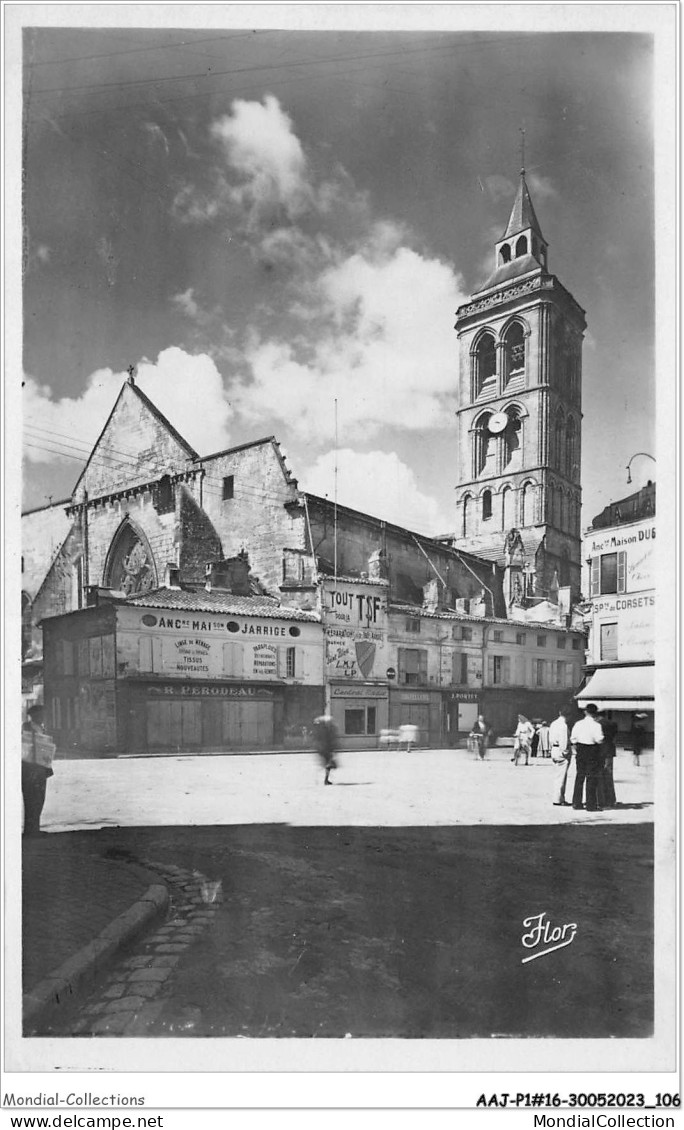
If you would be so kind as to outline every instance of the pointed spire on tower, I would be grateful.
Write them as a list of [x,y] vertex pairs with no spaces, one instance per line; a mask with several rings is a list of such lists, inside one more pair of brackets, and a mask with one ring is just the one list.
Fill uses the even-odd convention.
[[520,171],[520,180],[507,227],[502,238],[507,239],[525,230],[530,229],[538,236],[541,241],[545,242],[532,202],[526,182],[524,165]]

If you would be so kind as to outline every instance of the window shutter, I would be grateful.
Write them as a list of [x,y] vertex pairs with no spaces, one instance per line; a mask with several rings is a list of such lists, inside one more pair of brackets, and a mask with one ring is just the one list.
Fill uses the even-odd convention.
[[151,654],[152,666],[152,672],[161,673],[163,669],[162,656],[162,640],[158,637],[153,637],[151,642],[152,646]]
[[494,656],[487,656],[487,680],[489,685],[493,685],[494,681]]
[[516,657],[515,664],[515,683],[518,685],[524,686],[526,681],[525,675],[526,662],[524,656]]
[[619,551],[617,555],[617,593],[624,593],[626,589],[626,551]]
[[418,671],[422,681],[427,681],[428,658],[428,654],[426,650],[420,650],[417,652],[418,658]]
[[596,556],[591,559],[590,588],[590,596],[598,595],[600,590],[600,557]]
[[146,635],[139,637],[139,670],[143,672],[152,672],[153,666],[152,637]]
[[114,638],[112,635],[102,636],[103,656],[103,677],[110,678],[114,677],[115,673],[115,661]]
[[511,679],[511,662],[510,657],[504,657],[502,663],[502,682],[510,685]]
[[239,643],[228,642],[223,645],[224,672],[227,676],[236,677],[243,675],[243,646]]

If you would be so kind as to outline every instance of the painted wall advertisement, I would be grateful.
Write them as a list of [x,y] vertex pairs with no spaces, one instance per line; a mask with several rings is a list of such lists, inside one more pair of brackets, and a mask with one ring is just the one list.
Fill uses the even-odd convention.
[[385,679],[389,659],[387,643],[387,588],[383,586],[336,580],[323,585],[323,596],[326,674],[328,678],[358,680]]
[[225,616],[135,608],[119,608],[117,612],[118,661],[120,674],[151,674],[200,679],[225,677],[267,681],[289,679],[311,683],[321,683],[320,642],[321,626],[317,623],[294,623],[263,618]]
[[592,629],[590,637],[592,645],[592,661],[598,662],[602,661],[601,648],[601,626],[613,623],[617,625],[616,632],[617,662],[655,660],[655,594],[651,592],[633,595],[605,596],[594,600],[592,611]]
[[626,555],[626,577],[625,586],[626,592],[636,592],[653,588],[655,584],[655,546],[656,530],[654,518],[650,518],[641,522],[629,524],[623,527],[613,527],[609,530],[592,532],[586,535],[584,558],[591,558],[617,552],[624,551]]

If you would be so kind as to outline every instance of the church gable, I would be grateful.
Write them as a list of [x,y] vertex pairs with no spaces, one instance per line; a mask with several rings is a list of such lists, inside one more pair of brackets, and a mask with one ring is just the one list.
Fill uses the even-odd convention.
[[144,394],[130,381],[124,385],[104,428],[97,441],[74,491],[74,499],[80,502],[84,489],[90,499],[157,480],[165,473],[178,473],[186,468],[190,460],[196,458],[196,453]]

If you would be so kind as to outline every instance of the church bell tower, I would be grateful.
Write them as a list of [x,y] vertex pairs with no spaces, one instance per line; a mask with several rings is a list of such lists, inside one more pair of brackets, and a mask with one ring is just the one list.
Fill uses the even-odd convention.
[[558,587],[570,586],[573,595],[579,594],[581,577],[580,505],[581,418],[581,359],[585,312],[547,267],[547,245],[534,210],[523,167],[508,224],[495,246],[494,269],[486,281],[457,312],[456,329],[459,343],[458,434],[455,546],[491,560],[504,568],[507,603],[531,604],[556,595]]

